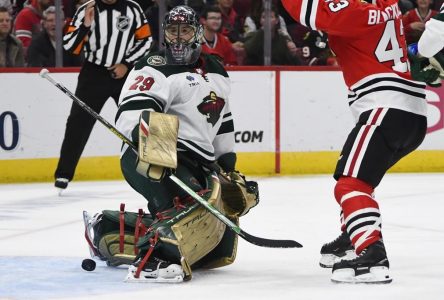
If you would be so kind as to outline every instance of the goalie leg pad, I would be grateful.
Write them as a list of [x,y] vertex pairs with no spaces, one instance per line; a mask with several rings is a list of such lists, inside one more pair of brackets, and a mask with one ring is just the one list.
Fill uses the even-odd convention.
[[[148,253],[150,247],[154,247],[153,256],[170,262],[174,264],[180,264],[184,272],[184,280],[191,280],[191,267],[198,266],[197,262],[217,247],[220,243],[224,236],[226,226],[203,207],[188,196],[186,199],[176,199],[174,207],[161,213],[157,214],[157,218],[149,229],[149,233],[139,241],[138,246],[141,250],[141,252]],[[207,182],[206,189],[200,192],[205,199],[211,204],[223,213],[223,205],[221,197],[221,190],[219,180],[214,172],[206,177]],[[228,251],[230,259],[234,260],[236,243],[231,244],[232,252]],[[157,233],[158,239],[154,246],[152,246],[152,241]],[[215,259],[220,260],[220,256]]]
[[138,159],[136,168],[137,172],[146,177],[156,181],[160,180],[165,176],[166,172],[165,168],[173,169],[177,168],[177,142],[179,123],[177,116],[145,110],[141,114],[139,121],[138,152]]
[[150,215],[146,214],[141,210],[137,213],[123,211],[124,205],[121,205],[122,210],[118,211],[105,210],[100,214],[96,214],[92,219],[87,212],[84,212],[84,219],[86,228],[85,237],[90,248],[92,258],[97,257],[105,261],[110,266],[118,266],[124,264],[130,265],[134,260],[139,251],[136,244],[140,236],[143,236],[153,221]]

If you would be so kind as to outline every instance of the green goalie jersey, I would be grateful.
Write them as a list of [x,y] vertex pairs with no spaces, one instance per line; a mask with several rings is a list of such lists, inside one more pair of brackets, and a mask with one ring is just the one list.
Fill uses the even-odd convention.
[[[118,111],[116,117],[116,127],[127,137],[131,139],[132,131],[139,123],[139,117],[142,110],[148,110],[176,115],[179,119],[178,151],[186,151],[204,162],[211,162],[216,160],[225,153],[234,152],[234,127],[228,99],[230,92],[230,80],[227,73],[216,56],[203,54],[194,65],[167,65],[163,53],[152,53],[139,61],[135,67],[129,74],[120,96]],[[127,146],[123,146],[122,153],[127,150]]]

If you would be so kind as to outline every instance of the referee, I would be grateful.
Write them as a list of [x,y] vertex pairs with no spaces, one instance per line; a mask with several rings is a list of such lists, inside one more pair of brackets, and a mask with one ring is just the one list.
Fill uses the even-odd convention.
[[[83,50],[85,59],[78,78],[78,83],[75,93],[78,97],[99,114],[109,96],[117,103],[127,75],[134,64],[148,52],[151,44],[151,32],[145,16],[139,5],[131,0],[97,0],[83,4],[75,14],[63,39],[65,49],[77,55]],[[76,167],[96,120],[77,105],[73,103],[67,122],[59,160],[55,175],[55,186],[62,190],[68,186],[68,182],[73,179]]]

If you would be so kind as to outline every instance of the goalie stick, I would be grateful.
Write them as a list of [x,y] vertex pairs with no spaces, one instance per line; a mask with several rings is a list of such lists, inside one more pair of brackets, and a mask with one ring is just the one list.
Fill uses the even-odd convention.
[[[283,240],[267,239],[254,236],[242,230],[241,228],[226,217],[212,205],[206,201],[191,189],[189,187],[173,174],[169,176],[172,180],[212,214],[242,238],[248,242],[261,247],[280,248],[299,248],[303,245],[293,240]],[[93,117],[101,123],[125,143],[135,150],[136,148],[132,141],[127,138],[104,118],[98,114],[63,85],[52,78],[49,74],[50,72],[46,69],[42,69],[40,72],[40,76],[46,79],[74,101],[78,105],[86,111]]]

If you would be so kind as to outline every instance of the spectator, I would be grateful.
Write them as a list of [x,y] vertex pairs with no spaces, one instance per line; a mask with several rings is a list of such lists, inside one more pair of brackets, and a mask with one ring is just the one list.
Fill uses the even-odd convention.
[[430,7],[432,0],[417,0],[417,8],[412,9],[407,12],[403,17],[403,21],[405,32],[406,41],[408,44],[412,43],[417,42],[425,29],[425,23],[432,17],[438,13],[437,11],[431,9]]
[[[255,1],[251,7],[250,13],[249,14],[246,18],[244,24],[244,35],[246,35],[251,32],[255,31],[262,26],[260,25],[261,17],[261,16],[264,9],[264,0],[259,0],[261,1]],[[279,26],[278,30],[279,30],[281,34],[283,34],[287,36],[291,39],[291,38],[287,30],[287,27],[284,19],[279,15]]]
[[399,9],[400,7],[401,12],[403,15],[408,11],[414,8],[415,6],[415,0],[399,0],[398,3]]
[[[271,12],[272,50],[271,65],[301,65],[298,55],[298,51],[295,44],[289,38],[278,31],[278,24],[279,20],[277,11],[273,8]],[[249,33],[246,37],[244,45],[246,53],[246,57],[245,64],[250,65],[264,65],[264,53],[263,49],[264,41],[264,33],[263,26],[265,19],[265,14],[263,11],[260,23],[262,28],[254,32]]]
[[13,5],[13,17],[17,16],[18,13],[23,9],[24,5],[27,0],[11,0],[11,2]]
[[215,54],[219,56],[223,61],[225,65],[237,65],[236,56],[231,43],[226,36],[222,35],[219,31],[222,25],[222,15],[220,9],[216,6],[206,7],[203,12],[201,16],[201,22],[204,28],[202,48],[202,52],[210,54]]
[[308,66],[317,65],[336,65],[337,63],[335,59],[332,55],[330,50],[328,46],[328,39],[327,34],[320,31],[314,30],[307,32],[305,36],[302,41],[302,44],[300,48],[300,57],[304,65],[310,65]]
[[13,10],[12,7],[11,0],[0,0],[0,7],[8,8],[7,9],[10,14],[12,14]]
[[[28,66],[33,67],[55,67],[56,57],[55,47],[56,43],[56,7],[51,6],[43,12],[43,19],[42,23],[43,27],[43,31],[34,36],[28,50]],[[63,53],[63,66],[81,66],[81,61],[80,56],[75,56],[64,50]]]
[[24,62],[23,47],[21,41],[11,34],[12,21],[12,17],[7,7],[0,7],[0,67],[24,67]]
[[27,50],[31,42],[33,34],[39,33],[42,29],[41,25],[42,13],[45,9],[49,7],[53,0],[29,0],[24,7],[18,14],[15,21],[15,33],[17,37],[22,41],[24,49],[25,57],[27,56]]
[[[261,2],[257,0],[235,0],[233,4],[233,8],[240,17],[244,19],[250,14],[252,6],[257,2]],[[208,6],[208,2],[207,0],[207,4]]]
[[218,6],[222,13],[222,26],[221,33],[229,38],[229,40],[233,43],[240,41],[242,41],[243,31],[243,21],[237,14],[233,7],[234,0],[218,0]]

